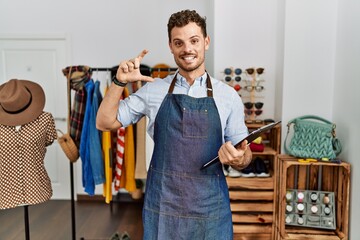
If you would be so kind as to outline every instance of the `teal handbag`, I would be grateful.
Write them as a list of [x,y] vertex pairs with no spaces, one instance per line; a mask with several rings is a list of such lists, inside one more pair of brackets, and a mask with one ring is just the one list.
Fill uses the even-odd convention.
[[[341,153],[342,147],[339,139],[336,138],[335,131],[336,125],[327,120],[317,116],[311,115],[306,115],[294,119],[288,122],[288,129],[287,134],[285,140],[284,147],[285,153],[296,157],[305,158],[317,158],[315,159],[326,158],[333,159]],[[289,144],[287,143],[289,134],[291,134],[290,129],[292,125],[293,127],[292,136]]]

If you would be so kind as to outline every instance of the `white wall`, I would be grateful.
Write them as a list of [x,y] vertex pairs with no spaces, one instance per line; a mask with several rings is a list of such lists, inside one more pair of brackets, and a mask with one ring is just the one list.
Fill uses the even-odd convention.
[[250,63],[258,65],[263,64],[275,74],[267,74],[266,80],[271,80],[274,85],[272,89],[266,93],[266,103],[274,101],[276,105],[273,117],[279,117],[283,122],[283,140],[286,132],[286,123],[292,118],[306,114],[313,114],[321,116],[337,123],[337,133],[344,146],[343,153],[339,156],[352,164],[352,177],[350,223],[350,239],[356,239],[360,234],[360,230],[353,226],[360,213],[360,208],[356,203],[360,201],[359,188],[354,184],[360,180],[356,174],[360,165],[357,156],[356,148],[360,127],[356,126],[360,123],[359,110],[360,96],[357,92],[359,88],[360,63],[360,15],[360,2],[356,0],[349,1],[327,0],[310,0],[246,1],[217,0],[214,4],[215,14],[215,45],[214,49],[215,75],[221,76],[220,71],[231,64],[245,65]]
[[334,77],[336,37],[337,0],[289,0],[286,1],[285,32],[284,42],[283,95],[282,121],[287,122],[291,119],[300,115],[309,114],[318,115],[331,120],[333,115],[332,102],[332,97],[334,90]]
[[[276,79],[277,59],[277,55],[278,47],[277,43],[279,31],[278,24],[278,17],[284,13],[278,12],[277,0],[243,0],[239,1],[229,0],[214,0],[214,16],[215,20],[214,27],[214,75],[219,79],[223,78],[223,72],[225,68],[230,67],[246,69],[252,67],[265,67],[265,72],[264,76],[265,82],[264,84],[265,90],[256,94],[256,101],[260,101],[264,102],[263,113],[260,118],[274,118],[275,106],[275,93],[276,95],[275,83],[280,79]],[[241,91],[244,102],[249,101],[249,94],[245,91]]]
[[360,86],[360,17],[360,1],[356,0],[347,0],[345,1],[338,1],[338,13],[337,38],[335,66],[335,81],[333,99],[333,116],[334,120],[337,124],[337,134],[343,143],[343,149],[342,158],[347,160],[352,166],[351,188],[350,225],[350,239],[359,239],[360,233],[358,218],[360,214],[360,207],[358,203],[360,202],[360,192],[358,183],[360,182],[359,172],[360,168],[359,154],[357,150],[359,146],[360,126],[359,128],[360,118],[360,96],[359,92]]
[[144,47],[150,51],[144,60],[145,64],[152,66],[158,63],[165,63],[175,66],[168,47],[167,22],[171,13],[185,8],[196,9],[202,15],[206,15],[209,7],[206,0],[194,1],[188,0],[178,1],[174,0],[164,1],[159,0],[143,1],[137,0],[129,1],[107,0],[100,1],[92,0],[68,0],[56,1],[34,0],[30,1],[24,0],[0,0],[0,29],[1,33],[23,34],[66,33],[71,39],[72,54],[71,59],[71,65],[84,64],[95,67],[110,67],[118,64],[120,60],[135,57]]
[[[343,143],[343,151],[340,158],[351,163],[352,169],[350,209],[350,239],[357,239],[360,235],[360,229],[354,227],[360,212],[360,207],[355,203],[360,202],[359,187],[355,185],[359,180],[356,174],[359,168],[356,147],[360,129],[357,125],[360,121],[360,113],[359,108],[360,98],[357,92],[360,86],[359,79],[360,70],[359,66],[360,58],[360,18],[359,14],[360,6],[359,1],[317,0],[286,0],[285,12],[284,49],[282,119],[285,123],[294,117],[306,114],[315,114],[331,120],[337,124],[337,135]],[[283,131],[283,138],[286,132]],[[285,125],[282,130],[286,130]]]

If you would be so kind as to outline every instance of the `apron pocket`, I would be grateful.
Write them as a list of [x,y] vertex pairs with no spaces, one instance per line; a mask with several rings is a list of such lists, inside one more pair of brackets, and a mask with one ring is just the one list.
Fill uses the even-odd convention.
[[183,217],[195,218],[214,219],[218,218],[222,204],[226,204],[225,198],[220,188],[220,176],[214,175],[192,175],[185,173],[167,172],[163,172],[150,168],[150,172],[146,192],[145,208],[162,214]]
[[200,110],[192,110],[185,108],[183,108],[183,123],[182,121],[183,129],[183,135],[184,137],[195,138],[205,138],[207,137],[208,127],[209,125],[208,112],[206,109]]

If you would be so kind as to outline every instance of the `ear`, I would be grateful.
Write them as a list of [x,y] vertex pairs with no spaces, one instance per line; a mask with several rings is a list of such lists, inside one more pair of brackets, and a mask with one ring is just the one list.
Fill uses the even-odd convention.
[[173,54],[173,51],[172,46],[170,41],[168,42],[171,53]]
[[205,50],[208,50],[210,45],[210,39],[209,34],[206,38],[205,36]]

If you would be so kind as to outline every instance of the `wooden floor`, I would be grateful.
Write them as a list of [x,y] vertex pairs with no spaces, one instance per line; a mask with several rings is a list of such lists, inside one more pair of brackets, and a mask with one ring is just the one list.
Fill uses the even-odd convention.
[[[75,203],[76,223],[76,239],[95,240],[107,240],[116,232],[122,233],[125,231],[129,234],[132,240],[138,240],[142,239],[143,233],[142,218],[141,220],[142,202],[125,202],[113,203],[112,210],[110,206],[104,202],[98,201],[80,201]],[[30,240],[72,240],[71,213],[71,202],[67,200],[51,200],[42,204],[34,205],[28,207],[29,218]],[[0,210],[0,240],[25,240],[24,207],[19,207],[14,209]]]

